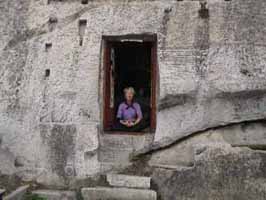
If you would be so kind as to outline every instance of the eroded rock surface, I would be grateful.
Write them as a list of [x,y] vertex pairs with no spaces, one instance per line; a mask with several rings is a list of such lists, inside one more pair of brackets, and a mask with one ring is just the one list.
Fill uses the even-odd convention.
[[[149,164],[154,166],[163,165],[188,167],[190,171],[171,172],[163,170],[162,173],[168,173],[173,183],[171,176],[181,177],[185,174],[197,178],[203,169],[207,171],[209,192],[217,191],[223,186],[228,189],[221,191],[221,196],[227,194],[231,197],[229,186],[238,181],[246,180],[245,184],[240,183],[240,188],[250,186],[249,193],[254,194],[251,183],[254,179],[254,191],[263,188],[259,175],[263,176],[262,168],[258,167],[263,164],[263,153],[241,149],[245,146],[255,149],[265,149],[264,124],[245,126],[243,122],[262,120],[266,118],[266,60],[265,53],[266,31],[265,27],[266,17],[266,4],[264,0],[239,0],[227,1],[217,0],[195,1],[150,0],[136,1],[88,1],[87,5],[78,1],[38,1],[8,0],[0,2],[0,124],[1,150],[8,150],[13,157],[10,163],[0,164],[1,173],[8,174],[14,170],[25,181],[35,181],[42,184],[66,187],[73,181],[97,175],[111,166],[102,167],[101,158],[105,159],[107,154],[99,154],[100,135],[102,131],[103,101],[102,36],[151,33],[158,36],[158,56],[157,127],[154,140],[145,145],[140,140],[134,149],[136,154],[154,151]],[[195,150],[195,145],[202,144],[189,137],[210,128],[228,125],[238,122],[240,127],[231,127],[218,134],[218,143],[222,143],[222,148],[209,145],[210,141]],[[241,173],[241,180],[227,177],[228,185],[224,183],[216,189],[210,190],[217,184],[214,180],[226,176],[225,172],[235,165],[245,167],[232,172]],[[190,186],[184,182],[184,187],[200,192],[208,187],[204,184],[197,190],[196,183]],[[86,26],[82,34],[82,47],[78,25],[81,20],[86,20]],[[190,145],[180,144],[180,139],[189,139]],[[204,155],[209,152],[202,161],[195,158],[199,155]],[[156,151],[167,147],[171,148],[164,152]],[[216,167],[222,176],[214,175]],[[252,167],[249,179],[246,175]],[[168,198],[166,192],[162,188],[162,193]],[[178,177],[176,184],[183,182]],[[242,148],[236,151],[232,146]],[[244,190],[242,197],[248,193]],[[223,153],[224,144],[226,153]],[[1,156],[7,155],[5,151]],[[116,157],[121,157],[117,152]]]
[[255,122],[253,123],[245,123],[207,131],[194,136],[166,149],[159,151],[153,153],[148,163],[153,167],[152,174],[152,178],[162,198],[171,200],[178,199],[193,199],[197,200],[210,199],[215,199],[219,200],[228,199],[264,199],[266,196],[266,189],[265,185],[266,177],[265,165],[266,153],[260,144],[264,143],[265,135],[265,122]]
[[266,195],[265,180],[266,180],[265,163],[265,152],[253,152],[247,149],[231,149],[228,147],[221,147],[209,148],[196,159],[194,167],[177,170],[158,168],[155,169],[152,177],[158,188],[160,195],[165,199],[173,200],[178,199],[191,199],[195,200],[214,199],[221,200],[226,199],[230,200],[237,199],[246,200],[255,198],[260,200],[265,199]]

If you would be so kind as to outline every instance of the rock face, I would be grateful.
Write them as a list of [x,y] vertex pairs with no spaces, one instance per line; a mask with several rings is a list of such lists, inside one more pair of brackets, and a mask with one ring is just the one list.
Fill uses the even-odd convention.
[[[148,153],[152,156],[147,164],[154,169],[154,179],[164,199],[213,199],[216,193],[218,199],[247,199],[257,191],[261,194],[265,194],[263,161],[265,153],[244,148],[265,150],[265,124],[260,121],[266,118],[266,49],[265,45],[266,39],[266,4],[264,0],[235,0],[231,1],[215,0],[186,0],[182,1],[162,0],[139,0],[87,1],[69,0],[61,1],[9,0],[0,2],[0,146],[0,157],[7,161],[0,163],[0,172],[6,174],[14,173],[24,180],[60,187],[66,187],[76,181],[112,170],[116,164],[128,167],[130,154],[136,155]],[[119,144],[124,144],[123,139],[118,145],[103,143],[102,137],[103,105],[103,70],[102,59],[103,47],[102,36],[110,35],[145,34],[156,34],[158,38],[158,52],[157,127],[155,133],[147,143],[140,140],[134,144],[125,152]],[[215,128],[219,133],[207,131],[204,136],[199,132]],[[213,143],[206,135],[208,135],[220,144]],[[113,156],[110,161],[108,154]]]
[[195,162],[195,166],[191,168],[186,168],[177,170],[173,170],[158,168],[154,170],[153,179],[158,185],[157,186],[161,196],[165,199],[173,200],[178,199],[191,199],[195,200],[214,199],[221,200],[226,199],[230,200],[237,199],[246,200],[255,198],[262,200],[266,198],[265,181],[265,173],[266,175],[265,166],[265,152],[250,152],[250,150],[236,150],[221,148],[210,149],[212,150],[207,149],[204,154],[198,157]]
[[[191,199],[195,200],[214,199],[221,200],[226,199],[230,200],[236,199],[247,200],[256,197],[256,199],[265,199],[266,192],[265,183],[266,179],[265,162],[265,152],[261,150],[264,146],[259,144],[263,143],[265,136],[265,122],[261,123],[253,123],[249,124],[235,125],[201,133],[183,141],[167,149],[155,152],[149,162],[149,165],[155,167],[152,173],[152,179],[158,189],[158,194],[164,199]],[[183,160],[190,160],[189,165]],[[261,135],[261,129],[264,132]]]

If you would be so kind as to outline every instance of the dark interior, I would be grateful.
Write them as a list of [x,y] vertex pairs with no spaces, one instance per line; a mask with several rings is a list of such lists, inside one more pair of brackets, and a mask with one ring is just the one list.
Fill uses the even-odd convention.
[[139,43],[141,42],[120,42],[113,45],[114,55],[113,63],[115,67],[115,98],[115,102],[116,112],[119,105],[124,99],[123,89],[130,86],[134,88],[136,92],[135,99],[141,106],[142,112],[143,112],[144,120],[150,121],[150,107],[151,85],[151,43],[147,42]]

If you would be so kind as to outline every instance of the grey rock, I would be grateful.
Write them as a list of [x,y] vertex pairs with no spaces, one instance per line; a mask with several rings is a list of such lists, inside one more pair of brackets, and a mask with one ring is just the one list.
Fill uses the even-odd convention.
[[101,146],[106,148],[107,147],[114,148],[122,150],[124,149],[129,150],[135,151],[135,150],[143,148],[143,147],[148,146],[152,143],[153,139],[154,136],[151,134],[137,135],[139,136],[129,135],[121,135],[109,134],[105,134],[100,136],[100,144]]
[[187,169],[177,170],[171,170],[160,168],[155,169],[153,172],[152,178],[158,189],[158,194],[166,200],[178,200],[182,199],[201,200],[211,199],[222,200],[233,200],[237,199],[246,200],[254,199],[262,200],[266,198],[265,175],[265,153],[253,152],[246,151],[234,152],[234,150],[225,153],[223,149],[216,148],[211,150],[203,157],[195,163],[195,167]]
[[100,166],[100,170],[102,174],[111,173],[118,173],[122,171],[126,168],[131,166],[133,164],[130,162],[125,162],[121,163],[113,162],[101,162]]
[[152,143],[154,135],[150,134],[138,135],[124,135],[106,134],[102,134],[104,135],[100,135],[99,141],[100,143],[100,147],[98,151],[98,158],[101,163],[101,173],[104,173],[110,171],[116,172],[121,170],[132,163],[132,159],[131,155],[136,151],[145,147],[145,146],[149,146]]
[[237,147],[248,147],[254,149],[261,150],[265,150],[265,132],[265,124],[264,120],[259,122],[247,122],[239,124],[236,124],[215,129],[203,132],[180,142],[165,149],[160,150],[153,152],[150,160],[149,161],[149,166],[154,166],[161,167],[166,166],[187,167],[193,167],[195,160],[195,156],[199,156],[203,154],[207,151],[209,147],[223,145]]
[[156,200],[157,198],[156,192],[149,190],[136,189],[122,188],[111,188],[101,187],[97,187],[95,188],[83,188],[82,191],[82,195],[84,199],[85,200],[111,200],[109,199],[116,200]]
[[[0,157],[7,162],[0,162],[1,173],[11,174],[16,172],[12,155],[25,157],[28,163],[23,163],[25,170],[18,172],[26,180],[42,179],[46,184],[65,185],[74,178],[81,179],[102,173],[109,169],[117,170],[118,166],[130,163],[127,153],[149,152],[164,149],[165,153],[154,153],[150,163],[159,166],[172,166],[193,167],[196,158],[206,155],[209,150],[202,151],[199,149],[215,145],[207,141],[199,147],[191,141],[191,149],[186,145],[183,155],[178,146],[167,152],[166,147],[177,145],[181,141],[206,130],[236,123],[265,119],[266,115],[266,72],[265,68],[266,58],[265,0],[243,0],[173,1],[169,0],[143,1],[89,1],[83,6],[80,0],[52,1],[20,0],[7,0],[0,3],[0,130],[2,139]],[[104,96],[102,91],[104,80],[102,62],[104,46],[103,35],[139,35],[144,33],[157,34],[158,64],[158,76],[156,98],[158,107],[156,119],[157,123],[154,138],[136,137],[126,137],[102,142],[100,137],[104,134],[102,130]],[[263,150],[265,146],[264,129],[263,126],[252,131],[242,131],[231,137],[230,131],[225,131],[219,141],[225,140],[226,146],[240,146]],[[87,20],[82,41],[84,45],[80,48],[78,39],[79,35],[78,20]],[[115,149],[109,153],[106,149],[95,153],[94,149],[101,149],[101,147]],[[72,173],[68,176],[67,164],[71,163]],[[57,20],[52,18],[49,24],[49,16],[56,16]],[[109,163],[104,168],[101,162]],[[43,78],[48,71],[49,78]],[[131,149],[127,152],[123,152],[125,148]],[[10,154],[5,151],[8,146]],[[155,155],[159,157],[156,161]]]
[[104,162],[109,162],[122,163],[126,163],[130,162],[130,155],[132,152],[132,150],[124,149],[107,148],[102,147],[99,151],[99,161]]
[[150,187],[151,182],[151,178],[149,177],[131,176],[119,174],[107,174],[107,182],[112,186],[118,187],[135,188],[149,189]]
[[203,152],[207,150],[207,147],[205,146],[203,147],[197,148],[195,152],[196,155],[202,154]]
[[15,157],[13,153],[9,150],[7,149],[3,149],[0,147],[0,171],[3,175],[4,174],[10,175],[16,172],[15,165],[14,166],[15,162]]
[[176,145],[171,148],[166,149],[162,151],[158,151],[153,153],[149,163],[150,166],[158,166],[162,167],[163,165],[168,166],[179,166],[190,167],[194,165],[194,156],[193,147],[189,145],[179,144],[180,145]]
[[[233,147],[234,145],[239,144],[246,138],[254,145],[259,143],[264,140],[264,134],[265,128],[263,128],[264,122],[254,122],[252,123],[238,124],[213,130],[206,131],[185,140],[164,150],[154,152],[150,161],[157,162],[152,171],[152,180],[158,190],[158,194],[167,200],[177,200],[181,199],[202,200],[208,199],[227,200],[232,200],[236,199],[247,200],[255,198],[260,200],[265,199],[266,195],[265,179],[265,165],[266,153],[259,148],[255,151],[250,149],[250,145],[246,143],[243,146]],[[194,163],[192,167],[187,167],[178,162],[172,167],[165,165],[165,161],[170,162],[173,157],[169,157],[169,161],[166,158],[170,155],[182,155],[182,152],[186,153],[191,147],[194,149]],[[159,154],[163,159],[155,158]]]
[[263,147],[266,143],[266,131],[265,133],[266,125],[266,121],[262,121],[258,122],[250,122],[252,123],[247,122],[227,127],[219,130],[222,132],[220,133],[227,142],[234,146],[259,146]]
[[76,193],[73,191],[68,191],[46,190],[36,190],[31,193],[38,195],[38,197],[40,197],[44,198],[48,200],[74,200],[78,199],[76,197]]

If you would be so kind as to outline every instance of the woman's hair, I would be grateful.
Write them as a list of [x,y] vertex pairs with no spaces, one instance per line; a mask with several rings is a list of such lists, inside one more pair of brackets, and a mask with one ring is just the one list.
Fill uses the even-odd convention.
[[128,87],[124,89],[124,94],[126,94],[128,92],[132,92],[133,95],[135,95],[135,91],[133,87]]

